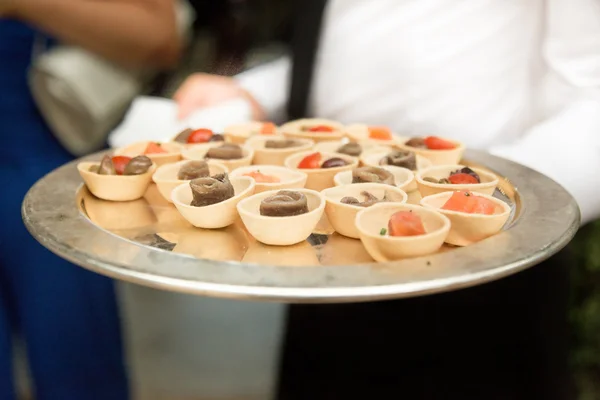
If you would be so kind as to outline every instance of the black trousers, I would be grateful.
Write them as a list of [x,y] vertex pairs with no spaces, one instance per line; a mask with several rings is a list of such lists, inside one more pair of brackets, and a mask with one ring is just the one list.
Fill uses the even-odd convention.
[[292,305],[289,310],[287,331],[281,365],[278,400],[419,399],[528,399],[573,399],[568,367],[568,333],[567,316],[569,296],[568,271],[573,262],[567,249],[552,258],[532,268],[507,278],[480,286],[453,292],[414,298],[372,303],[317,305]]

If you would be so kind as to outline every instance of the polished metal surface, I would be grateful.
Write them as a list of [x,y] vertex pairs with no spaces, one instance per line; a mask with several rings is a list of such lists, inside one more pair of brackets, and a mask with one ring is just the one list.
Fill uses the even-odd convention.
[[[510,275],[538,263],[558,251],[571,240],[579,226],[579,210],[573,198],[554,181],[528,168],[478,151],[467,151],[467,164],[485,166],[500,176],[499,195],[512,206],[514,212],[504,231],[488,239],[464,248],[445,247],[438,254],[388,263],[375,263],[365,251],[360,241],[347,238],[334,233],[325,218],[306,242],[291,247],[274,247],[259,244],[246,232],[241,222],[222,230],[197,230],[182,219],[174,207],[161,198],[153,184],[144,198],[133,202],[114,203],[96,199],[84,187],[76,169],[76,161],[55,170],[33,186],[25,198],[22,211],[24,222],[34,237],[52,251],[78,265],[107,276],[156,288],[207,296],[290,302],[350,302],[407,297],[453,290],[483,283]],[[103,152],[87,158],[99,161]]]

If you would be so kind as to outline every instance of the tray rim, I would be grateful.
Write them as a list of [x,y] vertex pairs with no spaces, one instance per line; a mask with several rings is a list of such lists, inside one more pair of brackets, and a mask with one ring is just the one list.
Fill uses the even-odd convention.
[[[302,267],[284,267],[248,264],[200,259],[180,254],[173,254],[122,239],[110,232],[98,227],[81,214],[73,196],[82,184],[75,166],[83,160],[98,159],[107,151],[100,152],[71,162],[53,171],[34,184],[25,197],[22,207],[23,220],[30,233],[44,246],[57,255],[75,264],[105,276],[158,289],[212,297],[297,303],[357,302],[409,297],[456,290],[485,283],[511,275],[541,262],[560,250],[572,239],[579,227],[580,221],[579,209],[573,197],[555,181],[527,167],[477,150],[466,150],[465,159],[484,165],[504,176],[508,176],[522,203],[519,218],[512,222],[509,234],[531,239],[534,228],[544,228],[546,237],[550,226],[556,230],[549,242],[536,241],[523,243],[508,262],[455,276],[416,281],[356,286],[290,286],[266,284],[247,284],[228,283],[169,276],[143,270],[165,261],[210,268],[224,266],[249,270],[240,273],[252,273],[255,268],[264,269],[265,276],[281,276],[283,270]],[[83,234],[90,232],[107,243],[113,243],[117,246],[135,246],[149,263],[137,265],[127,265],[115,260],[107,260],[90,254],[67,243],[74,229]],[[394,262],[328,267],[311,267],[322,271],[357,267],[392,268],[408,262],[415,263],[435,259],[453,260],[446,254],[452,254],[460,250],[454,250],[445,253]],[[40,199],[49,197],[58,203],[54,213],[37,206]],[[486,254],[487,249],[493,249],[495,237],[475,245],[479,253]],[[60,190],[52,190],[54,181],[61,182]],[[553,202],[540,201],[551,195]]]

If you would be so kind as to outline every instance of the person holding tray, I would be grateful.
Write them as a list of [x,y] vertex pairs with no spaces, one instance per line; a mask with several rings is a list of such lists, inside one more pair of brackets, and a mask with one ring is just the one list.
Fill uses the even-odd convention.
[[[208,107],[233,98],[244,98],[253,106],[255,119],[281,120],[314,116],[352,123],[384,125],[404,136],[430,134],[451,138],[534,168],[561,183],[578,200],[584,224],[600,216],[600,6],[595,0],[538,0],[523,2],[465,0],[395,1],[305,0],[295,12],[296,28],[292,45],[293,55],[250,70],[234,78],[197,74],[189,77],[173,98],[179,103],[182,117],[199,107]],[[563,252],[537,267],[497,282],[455,292],[410,299],[368,304],[290,306],[280,394],[280,399],[389,399],[393,398],[528,399],[570,399],[567,360],[566,306],[568,297],[568,252]]]
[[[89,399],[127,399],[129,390],[123,361],[117,306],[111,280],[76,267],[52,254],[36,242],[28,233],[21,219],[21,202],[28,189],[45,174],[72,159],[54,137],[37,110],[28,88],[27,73],[31,64],[35,37],[42,33],[58,40],[84,48],[113,61],[133,66],[168,67],[176,63],[181,48],[175,25],[174,0],[0,0],[0,131],[3,139],[0,151],[2,179],[5,183],[0,218],[2,222],[0,241],[0,400],[16,399],[12,367],[12,332],[21,334],[26,346],[36,399],[78,400]],[[54,206],[47,203],[49,211]]]

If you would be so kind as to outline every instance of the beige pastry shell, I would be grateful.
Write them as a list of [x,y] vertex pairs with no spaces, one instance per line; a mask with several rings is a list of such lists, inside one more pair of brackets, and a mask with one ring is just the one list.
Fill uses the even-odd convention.
[[509,205],[503,201],[487,194],[472,192],[474,196],[479,196],[490,200],[496,204],[495,213],[491,215],[475,214],[446,210],[440,209],[455,192],[444,192],[437,194],[425,197],[421,200],[421,204],[425,207],[436,210],[450,219],[451,224],[450,232],[446,240],[447,243],[458,246],[466,246],[492,236],[502,230],[510,215],[511,209]]
[[172,200],[177,209],[184,218],[195,227],[207,229],[217,229],[226,227],[234,223],[238,216],[236,207],[239,202],[253,194],[255,185],[255,181],[251,178],[247,177],[230,178],[230,180],[234,188],[235,195],[231,198],[215,204],[202,207],[195,207],[190,205],[193,199],[192,192],[189,182],[184,183],[176,187],[172,193]]
[[392,133],[392,139],[388,140],[376,139],[370,139],[369,125],[365,124],[353,124],[347,125],[344,129],[346,134],[350,141],[354,142],[365,143],[376,145],[391,146],[403,143],[407,138],[397,136],[396,134]]
[[411,151],[428,159],[432,162],[432,165],[441,165],[456,164],[460,162],[465,151],[465,146],[460,142],[444,138],[442,138],[455,144],[457,147],[453,149],[445,150],[437,150],[421,149],[404,145],[409,139],[407,139],[395,146],[401,149]]
[[[178,186],[185,182],[189,182],[189,180],[181,180],[177,179],[180,168],[191,160],[184,160],[176,163],[164,165],[158,168],[153,175],[152,179],[157,186],[159,192],[166,200],[172,203],[171,192]],[[228,172],[228,168],[218,162],[211,160],[207,160],[210,176],[212,176]]]
[[[405,258],[423,256],[437,252],[443,244],[450,230],[450,220],[440,212],[417,205],[390,203],[380,203],[360,211],[356,218],[356,224],[362,242],[368,252],[376,261],[385,262]],[[393,214],[400,211],[411,211],[418,214],[421,218],[426,231],[423,235],[404,237],[391,237],[387,235],[381,235],[382,228],[387,230],[389,220]]]
[[258,136],[255,136],[247,140],[246,145],[254,150],[254,154],[253,165],[274,165],[283,166],[286,158],[291,155],[300,152],[307,151],[313,148],[314,144],[313,140],[300,138],[294,139],[301,143],[301,145],[295,147],[280,149],[264,148],[265,144],[267,140],[286,140],[281,136],[272,137],[274,135],[262,135]]
[[366,191],[381,199],[387,194],[389,202],[398,203],[405,203],[407,199],[407,194],[403,191],[394,186],[377,183],[359,183],[333,187],[322,191],[322,195],[325,197],[326,203],[325,211],[329,221],[335,230],[341,235],[355,239],[360,239],[360,234],[355,223],[356,215],[366,208],[342,203],[341,199],[348,196],[355,197],[360,201],[365,198],[360,193]]
[[288,168],[301,171],[307,174],[307,180],[305,188],[320,191],[334,186],[334,178],[337,173],[344,171],[348,171],[358,166],[358,159],[353,157],[338,153],[320,152],[322,156],[322,162],[332,158],[340,158],[346,161],[348,164],[344,166],[332,168],[302,169],[297,168],[298,165],[303,158],[316,152],[313,151],[307,151],[305,152],[297,153],[287,157],[284,164]]
[[100,164],[100,162],[81,162],[76,166],[87,187],[92,194],[100,199],[112,201],[130,201],[139,199],[143,197],[151,181],[153,173],[156,169],[156,164],[153,163],[146,173],[138,175],[100,175],[94,172],[88,171],[91,166]]
[[240,216],[249,233],[258,241],[268,245],[283,246],[293,245],[301,242],[307,239],[313,231],[319,222],[324,212],[325,204],[324,196],[320,193],[313,190],[305,189],[293,189],[297,192],[303,193],[307,198],[309,212],[304,214],[286,217],[273,217],[260,215],[260,205],[263,200],[273,195],[277,194],[279,190],[268,191],[256,194],[240,202],[237,207]]
[[[190,145],[182,150],[182,157],[186,160],[205,160],[205,155],[210,149],[222,146],[225,142],[213,142],[209,143]],[[228,168],[229,172],[239,167],[251,165],[254,155],[254,150],[246,145],[241,145],[243,157],[239,159],[226,160],[222,159],[213,159]]]
[[[377,167],[388,171],[394,176],[395,182],[395,186],[401,190],[408,193],[408,189],[414,187],[414,173],[408,169],[389,165],[379,166]],[[334,182],[336,186],[352,184],[352,170],[348,171],[344,171],[340,172],[334,176]]]
[[[383,151],[370,152],[361,156],[360,159],[361,163],[366,166],[383,167],[379,163],[382,158],[383,158],[393,150],[385,150]],[[415,155],[417,167],[417,171],[431,167],[432,165],[431,161],[426,158],[416,154]],[[404,190],[408,193],[417,190],[417,184],[414,179]]]
[[233,143],[240,144],[244,144],[250,137],[257,136],[262,136],[270,138],[278,137],[279,133],[279,128],[277,128],[274,134],[261,134],[260,132],[265,122],[255,121],[251,121],[249,122],[230,125],[225,128],[223,132],[226,141]]
[[489,195],[493,194],[499,182],[498,177],[492,173],[476,168],[470,168],[480,176],[481,183],[477,184],[441,184],[424,181],[423,178],[430,177],[437,179],[447,178],[451,172],[465,167],[466,166],[457,164],[453,165],[433,166],[417,172],[415,176],[419,192],[423,198],[435,194],[450,191],[465,190],[474,191]]
[[[338,140],[345,136],[343,124],[336,121],[319,118],[309,118],[305,119],[301,119],[288,122],[284,124],[280,127],[280,132],[285,136],[289,138],[301,138],[310,139],[316,142]],[[309,126],[316,126],[323,125],[330,126],[335,130],[332,132],[312,132],[302,131],[301,128],[308,125]]]
[[234,177],[243,176],[248,173],[259,171],[264,174],[274,176],[280,179],[280,182],[270,183],[255,183],[255,193],[260,193],[265,191],[274,190],[295,189],[304,188],[307,180],[307,174],[298,170],[292,170],[284,167],[264,165],[265,166],[255,166],[241,167],[230,173],[230,177]]
[[[148,157],[158,166],[176,162],[182,159],[181,153],[182,149],[182,145],[174,142],[163,142],[141,141],[125,146],[119,148],[114,151],[114,155],[118,155],[127,156],[132,158],[141,155],[145,155]],[[150,154],[143,154],[149,143],[158,143],[163,149],[167,151],[166,153]]]

